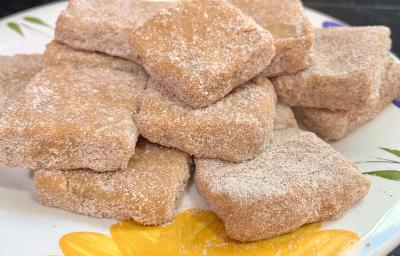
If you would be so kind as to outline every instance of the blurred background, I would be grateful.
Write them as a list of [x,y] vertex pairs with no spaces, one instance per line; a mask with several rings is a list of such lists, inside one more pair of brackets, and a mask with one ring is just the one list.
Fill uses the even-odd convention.
[[[400,0],[336,0],[303,0],[304,5],[328,14],[341,20],[351,25],[376,25],[376,24],[389,26],[392,30],[393,36],[393,50],[399,57],[400,53]],[[23,10],[51,2],[55,0],[0,0],[0,18],[14,13]]]

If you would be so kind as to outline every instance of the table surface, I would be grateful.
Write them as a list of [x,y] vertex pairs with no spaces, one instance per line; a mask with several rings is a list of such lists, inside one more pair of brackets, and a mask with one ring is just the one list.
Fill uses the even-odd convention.
[[[359,25],[384,25],[390,27],[392,31],[393,46],[393,50],[399,57],[400,53],[400,0],[334,0],[302,0],[305,6],[318,10],[354,26]],[[11,1],[0,1],[0,18],[26,9],[51,2],[56,2],[53,0],[13,0]],[[390,256],[400,256],[400,246],[388,255]]]

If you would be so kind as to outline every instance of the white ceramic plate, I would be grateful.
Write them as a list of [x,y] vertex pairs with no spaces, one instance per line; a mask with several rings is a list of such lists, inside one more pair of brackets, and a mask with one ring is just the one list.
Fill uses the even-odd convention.
[[[110,219],[98,219],[42,206],[35,200],[35,193],[32,181],[32,173],[25,170],[12,170],[2,167],[0,171],[0,255],[62,255],[58,243],[60,238],[67,233],[77,231],[90,231],[108,234],[110,226],[117,221]],[[334,228],[350,230],[358,234],[362,240],[358,250],[360,255],[384,255],[400,244],[400,181],[394,181],[379,177],[372,177],[372,187],[366,198],[352,208],[340,220],[324,223],[323,228]],[[400,164],[396,163],[400,158],[381,149],[382,147],[400,150],[400,108],[393,104],[385,109],[380,115],[353,134],[341,141],[333,144],[336,149],[355,162],[375,160],[379,157],[392,160],[378,163],[360,163],[359,167],[364,171],[385,170],[389,169],[400,170]],[[0,21],[0,55],[11,55],[19,53],[41,53],[45,48],[45,44],[53,38],[53,29],[57,16],[66,5],[65,1],[33,9],[11,16]],[[208,208],[194,187],[191,186],[182,203],[181,210],[192,208]],[[337,25],[341,23],[325,15],[311,10],[306,10],[312,22],[316,27]],[[50,27],[43,26],[24,20],[26,16],[36,17],[48,23]],[[19,23],[23,36],[8,27],[9,22]]]

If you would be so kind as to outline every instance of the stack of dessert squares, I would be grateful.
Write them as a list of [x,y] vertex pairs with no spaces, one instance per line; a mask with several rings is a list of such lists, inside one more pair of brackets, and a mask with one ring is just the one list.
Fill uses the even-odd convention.
[[198,190],[213,211],[224,221],[227,234],[237,240],[247,242],[265,239],[289,232],[307,223],[337,218],[368,193],[370,182],[353,164],[324,141],[341,139],[374,117],[392,100],[400,95],[400,67],[389,55],[391,44],[389,28],[379,26],[313,29],[299,0],[188,0],[184,1],[104,0],[70,0],[68,7],[58,18],[54,41],[49,43],[43,55],[20,55],[12,57],[1,57],[0,162],[11,167],[16,166],[34,170],[34,180],[39,200],[44,205],[94,216],[133,220],[145,225],[160,225],[170,222],[174,217],[191,176]]

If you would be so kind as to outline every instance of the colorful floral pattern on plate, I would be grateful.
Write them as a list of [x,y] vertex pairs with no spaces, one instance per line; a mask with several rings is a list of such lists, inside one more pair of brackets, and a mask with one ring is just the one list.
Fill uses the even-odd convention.
[[322,27],[324,28],[335,27],[339,27],[343,26],[343,25],[337,22],[331,21],[326,21],[322,23]]
[[[396,106],[400,108],[400,98],[397,98],[397,99],[392,102],[396,105]],[[399,83],[400,83],[400,82],[399,81]]]
[[[354,232],[343,230],[321,230],[321,222],[307,225],[289,234],[256,243],[245,244],[236,242],[228,238],[223,230],[223,223],[211,212],[200,210],[191,210],[179,214],[172,224],[162,227],[145,227],[133,222],[120,222],[111,226],[111,235],[99,233],[85,232],[69,233],[63,236],[59,244],[66,256],[81,255],[167,255],[225,255],[283,255],[336,255],[358,244],[358,237]],[[40,12],[30,12],[8,20],[0,26],[14,32],[17,38],[11,43],[13,48],[26,51],[26,43],[22,49],[15,46],[15,42],[32,40],[33,36],[40,35],[50,40],[54,27],[47,24],[54,24],[54,20]],[[364,247],[360,247],[360,255],[376,255],[375,250],[381,247],[393,238],[398,237],[399,225],[394,225],[393,220],[397,219],[400,205],[398,205],[385,215],[368,235],[362,234],[363,238],[360,242]],[[367,174],[398,181],[398,173],[390,172],[385,171],[386,162],[381,162],[377,168]],[[37,253],[40,249],[43,256],[51,253],[43,254],[43,251],[49,251],[47,242],[38,244],[35,239],[26,239],[23,247],[38,250],[25,255],[42,255]],[[42,225],[34,226],[35,221],[28,220],[36,229],[26,229],[22,236],[32,236],[32,230],[36,232],[33,237],[43,239],[44,235],[54,230],[48,230]],[[315,26],[332,27],[342,26],[339,22],[327,21],[329,17],[320,17],[313,22]],[[3,218],[6,224],[7,235],[2,237],[13,237],[8,234],[12,229],[7,227],[7,223],[13,223],[13,218]],[[63,228],[76,221],[75,217],[73,222],[62,225],[55,223],[53,227],[59,227]],[[15,214],[16,223],[22,223],[26,220]],[[83,228],[77,227],[72,230],[90,230],[90,225]],[[389,185],[393,182],[377,178],[376,181],[382,181]],[[30,216],[34,216],[36,212],[30,210],[21,213],[29,212]],[[393,103],[400,108],[400,98]],[[13,50],[8,52],[14,54],[19,52]],[[8,252],[3,255],[14,255]],[[6,41],[11,41],[9,35]],[[355,229],[361,236],[360,230]],[[44,17],[44,19],[39,19],[35,17]],[[59,255],[53,251],[52,255]],[[96,219],[96,227],[99,226]],[[17,245],[11,243],[11,247]],[[22,255],[20,250],[17,254]],[[42,232],[36,230],[47,230]],[[102,232],[107,232],[101,228]],[[8,193],[4,194],[9,197]]]
[[[345,252],[355,248],[359,240],[358,235],[350,231],[344,230],[321,230],[322,223],[315,223],[304,226],[291,233],[263,241],[250,243],[243,243],[232,240],[225,234],[223,222],[212,212],[199,209],[192,209],[179,214],[171,224],[162,227],[158,226],[144,226],[137,223],[124,221],[116,223],[110,228],[111,236],[90,232],[77,232],[64,235],[60,241],[60,247],[66,256],[93,255],[140,256],[154,256],[163,255],[167,256],[180,255],[191,255],[195,256],[206,255],[235,255],[239,256],[262,255],[268,256],[277,255],[283,256],[296,255],[307,255],[332,256],[341,255]],[[378,170],[363,173],[370,175],[392,180],[400,180],[400,172],[396,170]],[[383,158],[376,159],[359,163],[400,163],[400,161]],[[395,157],[400,157],[400,151],[396,149],[380,148]]]
[[157,256],[161,255],[166,256],[186,255],[190,256],[211,255],[236,255],[240,256],[261,255],[267,256],[272,255],[305,255],[336,256],[355,247],[359,240],[358,235],[350,231],[342,230],[321,230],[321,223],[315,223],[304,226],[291,233],[263,241],[251,243],[240,243],[229,238],[224,231],[224,224],[213,212],[197,209],[192,209],[179,214],[171,224],[161,227],[148,227],[132,222],[119,222],[111,227],[111,237],[102,234],[87,232],[81,232],[66,234],[60,241],[60,247],[66,256],[76,256],[80,255],[95,256]]
[[[379,148],[382,150],[388,153],[397,158],[399,158],[398,160],[394,160],[380,157],[375,157],[375,159],[373,160],[368,161],[358,162],[359,164],[368,163],[375,163],[382,164],[380,163],[393,164],[399,164],[400,166],[400,150],[387,148]],[[384,170],[377,170],[373,171],[363,172],[363,174],[384,178],[389,180],[400,181],[400,170],[386,169]]]

